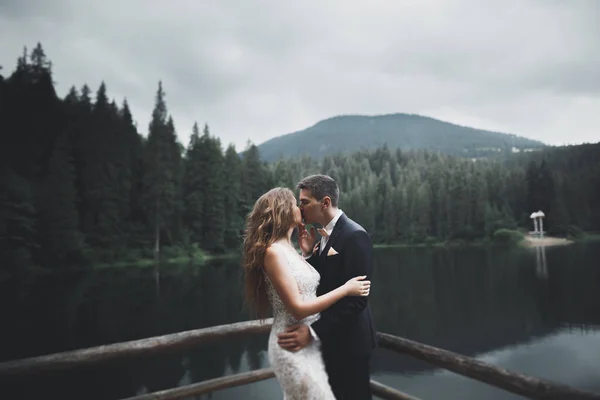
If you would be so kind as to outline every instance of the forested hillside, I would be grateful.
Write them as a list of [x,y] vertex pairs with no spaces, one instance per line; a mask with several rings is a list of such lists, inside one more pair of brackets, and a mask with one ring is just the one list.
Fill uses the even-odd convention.
[[514,148],[519,151],[539,150],[544,147],[544,143],[514,135],[489,131],[461,126],[418,115],[399,114],[373,116],[351,115],[334,117],[322,121],[304,130],[273,138],[257,145],[264,160],[273,161],[280,159],[306,155],[319,159],[325,156],[364,150],[373,150],[384,145],[391,149],[436,151],[444,154],[469,158],[496,157],[512,154]]
[[157,242],[163,254],[190,254],[197,249],[216,253],[239,248],[244,217],[258,196],[276,184],[292,188],[302,176],[317,172],[330,174],[338,181],[342,190],[341,209],[368,229],[376,243],[418,242],[484,238],[501,228],[530,227],[529,214],[541,208],[547,215],[545,226],[554,234],[565,234],[570,230],[600,230],[600,144],[551,149],[513,157],[508,161],[470,160],[434,152],[391,150],[384,146],[373,150],[314,159],[307,157],[268,164],[262,161],[257,146],[251,145],[240,155],[232,145],[225,147],[207,126],[178,127],[192,131],[191,140],[185,145],[178,143],[173,119],[169,116],[166,93],[159,82],[148,132],[137,132],[126,100],[113,101],[104,83],[93,92],[89,87],[73,88],[63,100],[56,95],[51,65],[40,45],[20,58],[14,71],[0,83],[0,272],[11,274],[27,264],[56,269],[102,262],[127,261],[152,256]]

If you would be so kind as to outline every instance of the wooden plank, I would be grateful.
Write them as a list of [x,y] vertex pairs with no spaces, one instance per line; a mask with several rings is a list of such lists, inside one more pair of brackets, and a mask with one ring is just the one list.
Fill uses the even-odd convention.
[[437,366],[511,392],[533,399],[557,400],[572,399],[600,400],[600,393],[593,393],[584,391],[565,385],[528,376],[488,364],[472,358],[402,338],[383,333],[378,333],[380,346],[394,351],[412,356]]
[[[276,377],[271,367],[266,369],[257,370],[213,379],[180,387],[155,392],[126,398],[121,400],[172,400],[207,394],[215,391],[243,385]],[[386,400],[420,400],[416,398],[382,384],[371,379],[371,387],[374,395]]]
[[377,396],[385,400],[420,400],[417,398],[400,391],[390,387],[382,384],[374,380],[371,380],[370,383],[373,395]]
[[266,319],[262,323],[258,320],[241,322],[230,324],[186,331],[172,334],[125,342],[99,346],[5,362],[0,363],[0,376],[58,370],[84,366],[112,360],[123,357],[133,357],[191,347],[221,339],[230,338],[237,335],[246,334],[269,333],[272,323],[272,319]]
[[[84,366],[112,360],[123,357],[133,357],[187,348],[217,340],[230,338],[239,335],[265,333],[269,332],[272,324],[272,318],[262,321],[248,321],[187,331],[139,340],[100,346],[0,363],[0,376],[51,371]],[[383,333],[378,333],[380,346],[421,359],[432,364],[514,393],[537,399],[593,399],[600,400],[600,393],[590,393],[564,385],[527,376],[490,365],[468,357],[402,338]],[[376,390],[380,390],[376,383]]]
[[122,400],[167,400],[178,399],[201,395],[224,389],[247,384],[275,377],[273,370],[269,368],[247,372],[213,379],[189,385],[132,397]]

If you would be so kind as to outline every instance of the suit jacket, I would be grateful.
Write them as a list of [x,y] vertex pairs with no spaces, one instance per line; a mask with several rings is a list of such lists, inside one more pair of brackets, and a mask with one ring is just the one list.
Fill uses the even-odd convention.
[[[307,260],[319,272],[321,277],[317,292],[318,297],[342,285],[355,276],[366,275],[368,280],[372,280],[373,266],[373,247],[370,235],[358,224],[342,213],[335,226],[323,251],[319,254],[320,248]],[[347,296],[336,303],[322,313],[320,319],[311,325],[316,334],[322,342],[322,351],[325,358],[341,353],[348,355],[363,356],[370,355],[376,346],[376,332],[369,304],[368,297]],[[335,249],[338,254],[327,256],[330,248]]]

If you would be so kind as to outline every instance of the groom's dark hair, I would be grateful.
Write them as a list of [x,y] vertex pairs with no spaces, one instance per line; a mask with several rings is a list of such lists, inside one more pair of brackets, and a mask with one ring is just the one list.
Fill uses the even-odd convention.
[[339,189],[337,184],[334,179],[329,176],[320,174],[304,177],[297,185],[297,188],[301,190],[306,189],[310,191],[313,197],[320,201],[326,196],[330,197],[332,206],[337,207],[339,198]]

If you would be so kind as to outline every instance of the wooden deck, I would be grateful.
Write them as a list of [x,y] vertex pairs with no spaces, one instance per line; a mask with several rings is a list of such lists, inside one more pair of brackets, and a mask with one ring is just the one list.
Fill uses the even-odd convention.
[[[248,321],[187,331],[155,337],[58,353],[0,363],[0,376],[35,374],[78,367],[83,367],[124,357],[131,357],[188,348],[209,343],[217,340],[230,339],[243,335],[268,333],[271,327],[272,319]],[[414,357],[436,366],[531,399],[563,400],[568,399],[590,399],[600,400],[600,393],[587,392],[565,385],[528,376],[485,363],[475,359],[424,344],[384,333],[378,333],[380,347],[405,355]],[[128,400],[177,399],[204,394],[227,388],[273,378],[275,373],[269,368],[226,376],[189,385],[128,398]],[[371,385],[374,395],[383,399],[396,400],[419,400],[410,395],[372,380]]]

